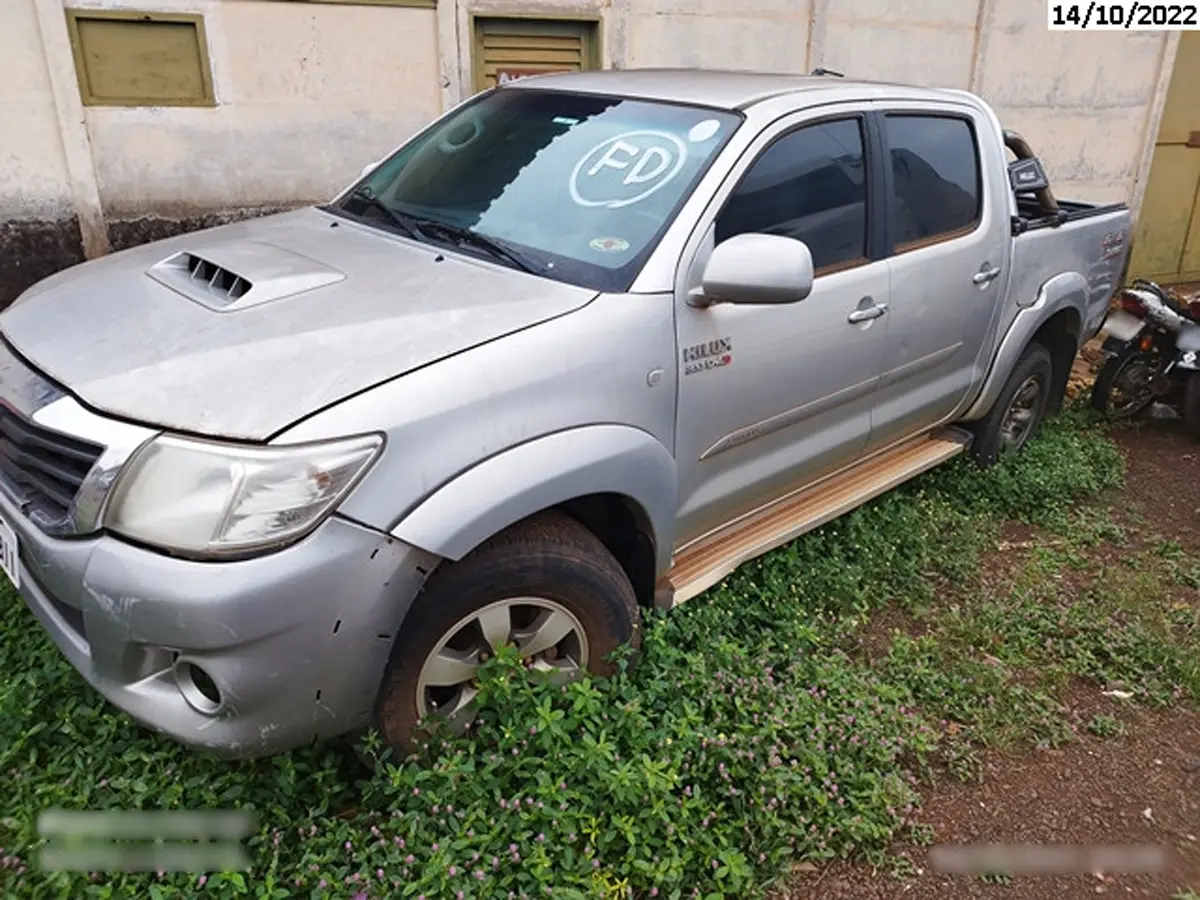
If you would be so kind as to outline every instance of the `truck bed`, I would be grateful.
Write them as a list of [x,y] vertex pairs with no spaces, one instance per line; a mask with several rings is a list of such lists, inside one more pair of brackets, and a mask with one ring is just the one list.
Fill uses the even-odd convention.
[[1019,225],[1014,228],[1021,233],[1032,230],[1057,227],[1080,220],[1129,209],[1125,203],[1094,204],[1079,201],[1057,200],[1060,209],[1058,213],[1047,214],[1035,197],[1020,195],[1017,199]]
[[1032,304],[1048,280],[1077,272],[1087,284],[1087,320],[1083,323],[1080,344],[1092,338],[1102,325],[1106,311],[1123,277],[1128,258],[1132,224],[1130,211],[1125,203],[1099,205],[1073,201],[1059,201],[1060,212],[1048,216],[1039,210],[1037,217],[1026,220],[1026,227],[1014,227],[1012,270],[1017,281],[1011,286],[1010,295],[1025,305]]

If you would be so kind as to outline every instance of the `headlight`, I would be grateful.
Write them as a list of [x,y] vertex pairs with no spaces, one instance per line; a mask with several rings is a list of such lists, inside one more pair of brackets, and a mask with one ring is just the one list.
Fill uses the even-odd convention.
[[373,435],[345,440],[278,447],[247,447],[168,436],[154,438],[129,460],[117,481],[103,517],[105,527],[128,538],[190,556],[220,556],[271,547],[299,537],[316,526],[348,492],[378,455],[383,438]]

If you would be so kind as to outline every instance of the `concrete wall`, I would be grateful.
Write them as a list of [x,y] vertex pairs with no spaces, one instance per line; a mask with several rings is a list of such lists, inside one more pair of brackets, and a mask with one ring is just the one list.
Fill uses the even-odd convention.
[[982,23],[978,91],[994,105],[1007,126],[1023,132],[1046,162],[1058,195],[1093,201],[1133,201],[1141,170],[1144,148],[1154,140],[1156,95],[1169,34],[1145,32],[1048,32],[1044,5],[1026,0],[993,0]]
[[[80,191],[73,191],[63,146],[76,141],[86,162],[74,176],[89,179],[113,248],[234,217],[327,198],[360,173],[362,167],[400,143],[442,110],[436,11],[423,9],[251,0],[4,0],[0,4],[0,279],[0,306],[31,281],[81,257],[79,226],[74,217]],[[216,104],[215,108],[83,107],[81,111],[65,31],[63,7],[199,12],[204,14]],[[49,72],[47,48],[57,46],[55,57],[81,122],[60,114]],[[37,6],[43,6],[43,27],[39,28]]]
[[[216,108],[142,108],[90,107],[85,110],[105,213],[120,220],[152,212],[172,216],[327,199],[363,169],[441,111],[436,16],[434,10],[254,0],[153,0],[154,8],[204,13],[217,104]],[[108,7],[151,5],[108,2]]]
[[878,80],[907,82],[924,86],[969,88],[977,49],[976,34],[979,12],[979,0],[824,0],[824,32],[815,43],[814,65],[822,65],[850,76]]
[[0,154],[0,199],[6,219],[54,219],[74,214],[56,112],[33,0],[6,0],[0,32]]
[[803,72],[811,33],[812,0],[746,0],[732,3],[719,0],[629,0],[628,25],[629,38],[628,66],[716,66],[729,69]]
[[[431,118],[471,93],[471,14],[599,16],[602,23],[602,59],[605,66],[698,66],[803,72],[821,65],[855,77],[974,89],[995,105],[1006,125],[1023,131],[1043,157],[1061,195],[1082,199],[1136,201],[1149,168],[1150,150],[1175,45],[1166,33],[1048,32],[1043,3],[1026,0],[442,0],[436,10],[276,0],[0,0],[0,281],[0,304],[6,301],[5,272],[36,257],[29,240],[62,265],[81,252],[75,212],[83,213],[84,235],[99,222],[102,235],[88,246],[125,245],[216,220],[326,198]],[[205,15],[216,108],[81,108],[60,8],[69,6],[199,12]]]
[[64,265],[83,256],[52,90],[33,0],[5,0],[0,17],[0,211],[0,298]]
[[[1171,36],[1164,32],[1049,32],[1044,4],[1035,0],[647,0],[444,0],[439,15],[453,19],[460,34],[468,34],[469,12],[598,14],[604,17],[607,66],[700,66],[802,73],[820,65],[859,78],[976,90],[994,105],[1006,125],[1024,133],[1044,160],[1061,195],[1091,201],[1137,201],[1141,179],[1148,175],[1148,153],[1166,81],[1161,77]],[[470,92],[469,43],[453,59],[456,89],[449,94],[451,103]]]

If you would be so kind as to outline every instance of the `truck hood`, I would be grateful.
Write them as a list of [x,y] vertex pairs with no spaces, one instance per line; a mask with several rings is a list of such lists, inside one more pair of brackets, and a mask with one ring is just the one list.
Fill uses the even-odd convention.
[[264,440],[312,412],[395,376],[585,306],[597,293],[406,241],[309,208],[223,226],[145,245],[75,266],[34,285],[0,316],[0,332],[21,355],[84,402],[101,411],[165,428],[234,439]]

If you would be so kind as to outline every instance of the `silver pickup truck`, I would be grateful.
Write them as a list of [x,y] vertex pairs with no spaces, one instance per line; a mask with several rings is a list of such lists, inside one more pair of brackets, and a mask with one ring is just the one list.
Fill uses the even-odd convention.
[[73,666],[119,709],[185,744],[231,757],[260,756],[375,726],[399,750],[435,718],[455,730],[471,724],[479,665],[505,644],[554,677],[610,672],[612,650],[639,641],[639,609],[676,606],[716,584],[735,568],[964,451],[986,465],[1019,448],[1061,403],[1073,358],[1100,327],[1129,255],[1129,210],[1056,200],[1030,147],[970,93],[798,76],[677,70],[631,70],[532,77],[470,98],[368,170],[332,202],[159,241],[70,268],[34,286],[0,317],[0,566]]

